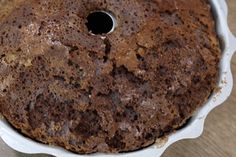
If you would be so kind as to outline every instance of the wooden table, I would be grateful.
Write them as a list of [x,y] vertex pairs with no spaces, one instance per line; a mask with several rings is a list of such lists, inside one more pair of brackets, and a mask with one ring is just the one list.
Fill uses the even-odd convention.
[[[233,92],[231,96],[224,104],[213,111],[209,116],[206,121],[204,132],[203,136],[197,139],[191,140],[186,140],[178,142],[171,146],[165,153],[162,157],[236,157],[236,55],[234,55],[232,63],[232,69],[234,77],[234,87]],[[14,151],[8,147],[0,140],[0,157],[50,157],[47,155],[27,155],[18,153]],[[229,21],[232,31],[236,34],[236,0],[228,0],[230,11]]]

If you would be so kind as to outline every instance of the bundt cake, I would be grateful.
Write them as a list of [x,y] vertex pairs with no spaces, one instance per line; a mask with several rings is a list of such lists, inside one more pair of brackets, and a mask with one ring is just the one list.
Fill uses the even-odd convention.
[[24,135],[42,143],[59,146],[76,153],[85,154],[98,152],[109,153],[117,153],[137,150],[152,145],[157,139],[172,133],[186,122],[198,108],[202,106],[217,87],[219,71],[219,63],[221,55],[220,46],[215,27],[215,23],[208,0],[55,0],[11,0],[9,6],[6,1],[1,7],[5,9],[0,12],[0,112],[12,126]]

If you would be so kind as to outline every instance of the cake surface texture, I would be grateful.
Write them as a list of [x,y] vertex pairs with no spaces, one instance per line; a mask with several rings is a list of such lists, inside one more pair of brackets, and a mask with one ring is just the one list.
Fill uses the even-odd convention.
[[[9,122],[13,127],[26,136],[43,143],[62,147],[68,150],[81,154],[101,152],[106,153],[114,153],[138,150],[154,144],[157,139],[172,133],[181,126],[193,115],[196,110],[202,106],[217,87],[219,75],[219,65],[221,54],[220,45],[217,36],[211,7],[207,0],[72,0],[11,0],[12,5],[0,13],[0,112]],[[90,13],[99,10],[106,11],[113,14],[117,23],[115,30],[109,34],[93,35],[86,26],[87,18]]]

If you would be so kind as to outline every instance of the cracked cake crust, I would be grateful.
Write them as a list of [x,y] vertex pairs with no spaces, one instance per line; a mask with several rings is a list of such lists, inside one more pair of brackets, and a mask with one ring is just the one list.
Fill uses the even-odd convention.
[[[208,0],[164,0],[130,0],[125,1],[109,0],[98,0],[94,1],[84,0],[21,0],[14,3],[14,7],[0,14],[0,111],[11,124],[23,134],[43,143],[60,146],[77,153],[114,152],[125,152],[140,149],[155,143],[155,140],[172,132],[183,124],[198,108],[202,106],[214,90],[218,81],[219,62],[221,53],[218,39],[215,30],[215,25]],[[87,15],[94,10],[105,10],[113,13],[117,20],[117,27],[111,34],[93,35],[88,31],[85,24]]]

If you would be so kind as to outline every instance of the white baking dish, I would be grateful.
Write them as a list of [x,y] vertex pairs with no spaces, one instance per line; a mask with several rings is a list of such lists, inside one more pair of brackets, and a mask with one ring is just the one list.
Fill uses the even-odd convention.
[[169,136],[168,138],[157,141],[157,144],[151,146],[145,149],[138,151],[129,153],[104,155],[106,154],[79,155],[74,154],[63,149],[62,148],[54,147],[38,143],[21,135],[12,128],[8,124],[3,118],[0,118],[0,135],[3,140],[12,148],[18,151],[29,154],[36,154],[40,153],[53,155],[59,157],[117,157],[153,157],[157,157],[161,156],[166,149],[172,144],[177,141],[184,139],[195,138],[199,137],[202,133],[205,119],[210,111],[224,102],[229,96],[232,90],[233,85],[233,81],[230,66],[230,62],[233,55],[234,51],[236,51],[236,39],[230,31],[227,22],[228,9],[225,0],[211,0],[214,10],[217,23],[217,28],[218,34],[222,42],[223,48],[223,54],[220,67],[221,67],[220,78],[219,84],[220,90],[216,93],[214,93],[207,103],[197,112],[190,121],[187,126]]

